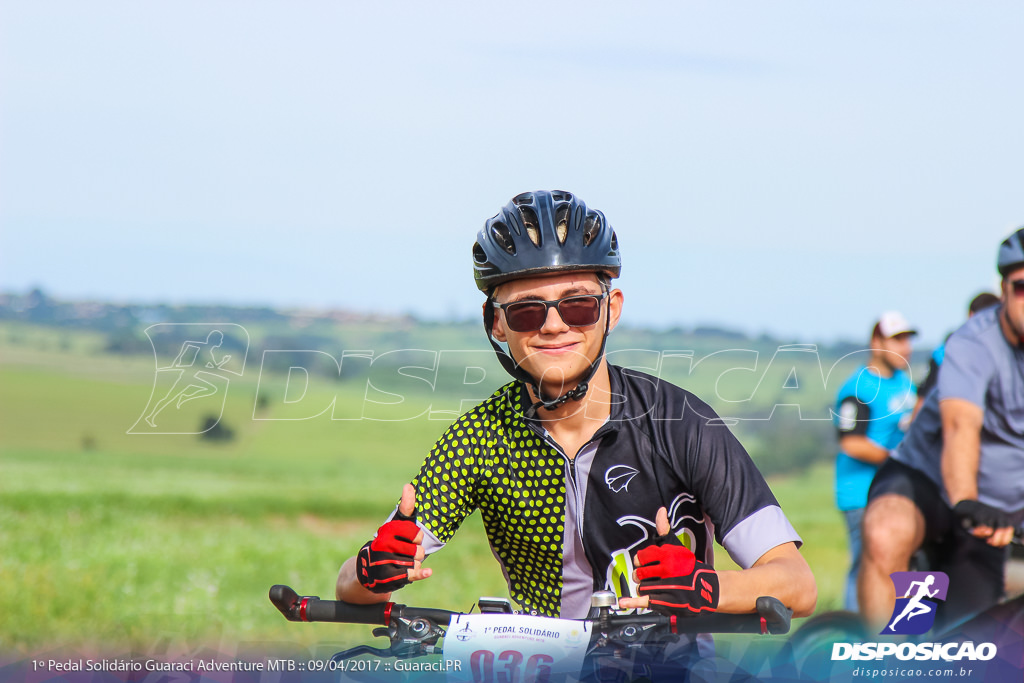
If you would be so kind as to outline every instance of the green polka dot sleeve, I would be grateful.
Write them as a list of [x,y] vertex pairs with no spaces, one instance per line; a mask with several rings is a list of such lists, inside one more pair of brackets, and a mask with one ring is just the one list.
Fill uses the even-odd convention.
[[511,597],[527,610],[550,616],[558,616],[562,589],[562,546],[565,527],[565,496],[564,461],[561,455],[525,423],[514,408],[521,402],[522,385],[512,383],[457,420],[436,443],[416,479],[418,519],[441,541],[447,543],[463,521],[473,510],[480,509],[488,539],[507,575]]
[[482,436],[486,431],[486,416],[479,406],[452,424],[437,442],[427,458],[413,483],[417,493],[417,517],[441,542],[448,543],[466,517],[478,507],[478,481],[483,467],[485,447]]

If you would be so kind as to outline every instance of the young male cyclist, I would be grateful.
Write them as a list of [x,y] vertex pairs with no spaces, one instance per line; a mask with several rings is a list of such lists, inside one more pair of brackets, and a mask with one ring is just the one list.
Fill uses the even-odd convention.
[[[422,560],[445,545],[472,510],[480,509],[490,545],[506,576],[511,597],[526,611],[567,618],[587,617],[593,590],[615,590],[623,608],[649,608],[681,616],[716,611],[736,613],[754,612],[756,597],[773,594],[801,616],[811,613],[816,601],[815,579],[797,548],[800,541],[765,482],[738,441],[705,403],[686,391],[648,375],[613,366],[605,359],[605,342],[623,310],[623,293],[609,284],[620,272],[619,242],[603,215],[566,191],[519,194],[483,227],[473,248],[476,284],[485,293],[484,326],[502,365],[515,379],[454,422],[437,442],[411,485],[406,485],[396,513],[338,574],[337,598],[358,603],[385,601],[393,590],[431,575]],[[717,572],[712,565],[712,539],[718,539],[743,570]]]
[[928,394],[923,407],[906,436],[873,480],[864,519],[864,553],[858,589],[861,610],[868,622],[882,626],[890,618],[895,598],[891,572],[906,571],[911,555],[926,542],[935,549],[933,570],[946,572],[950,578],[947,599],[937,607],[937,624],[948,626],[995,603],[1002,596],[1006,548],[1022,518],[1014,513],[1024,506],[1024,227],[1002,241],[996,264],[1002,279],[1002,304],[982,310],[949,337],[936,388]]

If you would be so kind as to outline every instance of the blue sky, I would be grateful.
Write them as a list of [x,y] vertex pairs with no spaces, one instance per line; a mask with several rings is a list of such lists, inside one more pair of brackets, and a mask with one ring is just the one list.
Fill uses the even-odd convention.
[[861,339],[881,310],[899,308],[933,342],[958,324],[973,293],[997,285],[993,264],[998,241],[1024,222],[1024,87],[1024,6],[1005,2],[711,3],[517,3],[511,8],[482,3],[4,2],[0,9],[0,291],[42,286],[58,297],[339,307],[437,316],[475,316],[482,299],[471,282],[470,246],[481,223],[519,191],[543,188],[569,189],[606,214],[621,238],[627,323],[659,326],[713,324],[802,340]]

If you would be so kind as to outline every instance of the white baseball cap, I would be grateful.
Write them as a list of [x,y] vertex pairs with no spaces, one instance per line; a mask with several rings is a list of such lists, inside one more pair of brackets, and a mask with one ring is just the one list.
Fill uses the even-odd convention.
[[913,328],[903,315],[897,311],[887,311],[882,313],[877,324],[878,331],[884,338],[890,338],[900,334],[904,334],[908,333],[914,335],[918,334],[917,330]]

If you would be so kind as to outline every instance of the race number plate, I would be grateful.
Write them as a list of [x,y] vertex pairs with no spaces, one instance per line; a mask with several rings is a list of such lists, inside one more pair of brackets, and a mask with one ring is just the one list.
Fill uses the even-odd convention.
[[514,681],[518,683],[542,683],[552,676],[579,675],[591,637],[590,624],[586,622],[524,615],[488,614],[455,615],[451,620],[444,642],[443,656],[446,661],[459,661],[461,666],[448,669],[448,679],[454,681],[471,681],[475,683],[497,683],[501,681]]

